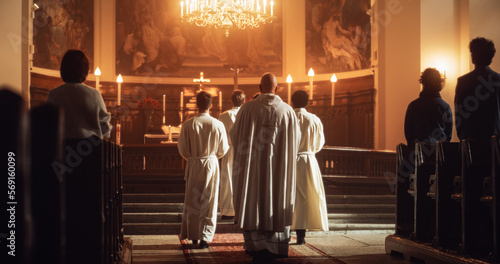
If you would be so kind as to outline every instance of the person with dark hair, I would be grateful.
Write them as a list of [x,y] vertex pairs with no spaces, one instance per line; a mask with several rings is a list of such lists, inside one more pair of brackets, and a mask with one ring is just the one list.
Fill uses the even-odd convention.
[[[232,171],[233,151],[232,144],[230,138],[228,138],[229,146],[229,150],[227,154],[223,157],[221,163],[222,169],[221,169],[220,192],[220,199],[219,206],[222,217],[221,218],[222,220],[234,218],[233,196],[232,185]],[[219,116],[219,120],[224,124],[226,131],[227,136],[234,123],[237,114],[240,108],[245,102],[245,95],[243,91],[239,90],[234,90],[231,96],[231,99],[233,104],[233,108],[223,113]]]
[[408,106],[406,113],[404,125],[404,131],[407,142],[410,149],[414,149],[416,143],[421,142],[430,143],[434,143],[438,141],[450,141],[452,137],[453,123],[452,112],[450,106],[441,98],[440,91],[442,90],[443,80],[439,71],[434,68],[427,68],[422,73],[419,81],[422,85],[422,90],[418,98],[411,102]]
[[209,247],[207,242],[211,242],[215,232],[217,221],[217,212],[219,185],[219,166],[218,159],[224,156],[227,152],[229,148],[226,132],[223,123],[214,118],[209,115],[209,110],[212,106],[212,96],[206,92],[202,91],[196,95],[199,114],[198,115],[186,121],[182,126],[178,142],[178,146],[179,152],[183,158],[187,160],[185,175],[186,187],[180,239],[191,239],[194,245],[201,239],[199,247],[203,249]]
[[290,106],[282,101],[280,97],[276,95],[277,79],[273,74],[267,73],[262,76],[260,84],[261,95],[256,99],[246,103],[242,106],[238,113],[230,134],[234,150],[233,167],[233,198],[235,213],[235,221],[243,231],[245,251],[257,262],[267,261],[279,257],[287,257],[290,238],[290,227],[293,222],[293,216],[296,187],[296,162],[300,133],[296,114]]
[[83,52],[79,50],[68,50],[63,57],[61,64],[60,74],[65,84],[62,85],[49,91],[46,102],[57,106],[63,109],[64,113],[64,132],[65,138],[86,138],[94,135],[104,138],[109,138],[113,126],[110,124],[111,116],[107,111],[102,95],[96,90],[83,84],[86,79],[89,72],[89,61]]
[[321,150],[325,142],[322,121],[315,115],[309,112],[304,108],[307,106],[309,97],[307,93],[301,89],[292,94],[292,102],[299,124],[301,137],[298,150],[297,163],[297,176],[295,204],[295,209],[293,217],[293,224],[291,228],[296,230],[297,238],[297,244],[301,245],[305,244],[306,229],[312,230],[329,231],[328,220],[328,215],[324,187],[321,172],[315,154]]
[[472,40],[469,45],[472,62],[475,66],[474,70],[458,78],[455,93],[455,120],[457,132],[459,139],[482,139],[489,140],[490,136],[500,134],[500,74],[492,70],[489,66],[491,63],[496,51],[492,41],[481,37]]

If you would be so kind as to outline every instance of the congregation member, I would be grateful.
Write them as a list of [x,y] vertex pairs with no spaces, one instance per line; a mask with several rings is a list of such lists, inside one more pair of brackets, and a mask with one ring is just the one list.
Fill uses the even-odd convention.
[[297,244],[301,245],[305,244],[306,230],[329,231],[327,206],[322,176],[315,154],[321,150],[325,142],[322,121],[315,115],[309,112],[304,108],[307,106],[309,97],[307,92],[298,89],[292,96],[292,102],[298,121],[300,129],[300,141],[298,149],[296,180],[296,189],[295,208],[292,229],[296,229],[297,239]]
[[427,68],[422,73],[419,81],[423,86],[418,98],[411,102],[408,106],[406,113],[404,125],[404,131],[408,146],[413,150],[416,143],[423,142],[431,144],[440,141],[450,141],[452,137],[453,123],[452,112],[450,106],[441,97],[440,92],[443,87],[443,79],[440,72],[434,68]]
[[218,159],[224,156],[229,148],[226,132],[223,123],[214,118],[209,115],[209,110],[212,106],[212,96],[206,92],[202,91],[196,95],[197,106],[199,111],[198,115],[186,121],[182,126],[178,142],[179,154],[188,161],[185,167],[185,179],[186,183],[185,196],[180,239],[190,239],[196,245],[200,239],[199,248],[209,248],[208,242],[212,241],[216,229],[217,219],[217,211],[219,187],[219,166]]
[[270,73],[266,73],[261,77],[260,88],[261,94],[255,99],[243,105],[238,113],[230,134],[234,150],[233,167],[233,184],[235,216],[235,222],[243,232],[245,249],[255,262],[271,261],[278,257],[287,257],[288,253],[290,237],[290,228],[292,224],[296,189],[296,163],[300,133],[296,115],[292,108],[276,95],[277,83],[276,77]]
[[455,93],[455,118],[457,133],[459,139],[470,139],[489,140],[491,136],[500,134],[500,74],[492,70],[489,66],[496,52],[493,41],[480,37],[472,40],[469,44],[472,62],[475,66],[474,70],[458,78]]
[[85,54],[79,50],[68,50],[63,57],[61,62],[60,75],[65,84],[62,85],[49,91],[46,102],[55,105],[63,110],[64,120],[64,132],[65,138],[73,139],[82,138],[87,138],[94,135],[103,138],[109,138],[112,129],[111,120],[111,114],[107,112],[105,104],[101,94],[95,89],[83,84],[86,79],[89,72],[89,62]]
[[[232,144],[230,139],[228,137],[229,149],[226,155],[222,158],[221,163],[220,191],[220,195],[219,206],[222,220],[234,218],[233,195],[232,184],[232,176],[233,152]],[[229,132],[233,125],[237,114],[240,108],[245,102],[245,95],[243,91],[239,90],[234,90],[231,97],[233,108],[223,113],[219,116],[219,120],[224,124],[226,130],[226,134],[229,135]]]

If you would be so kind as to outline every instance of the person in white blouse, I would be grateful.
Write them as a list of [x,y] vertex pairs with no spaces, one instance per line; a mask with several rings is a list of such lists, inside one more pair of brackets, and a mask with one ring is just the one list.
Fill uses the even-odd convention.
[[[235,214],[233,204],[232,177],[232,170],[233,156],[234,152],[232,146],[230,138],[228,138],[229,150],[227,154],[222,158],[221,165],[220,192],[220,197],[219,206],[221,214],[222,215],[221,220],[229,219],[233,219]],[[233,108],[223,113],[219,116],[219,120],[225,125],[226,133],[229,137],[229,132],[233,125],[236,118],[237,113],[240,108],[245,102],[245,95],[243,91],[239,90],[234,90],[231,96],[231,99],[233,104]]]
[[79,50],[68,50],[62,59],[60,72],[62,80],[66,83],[49,91],[46,102],[54,105],[62,109],[64,113],[64,137],[68,139],[88,138],[94,135],[103,138],[109,138],[112,129],[111,120],[111,114],[107,112],[105,104],[101,94],[95,89],[83,84],[89,72],[89,62],[85,54]]
[[322,121],[315,115],[308,112],[305,108],[308,103],[308,95],[306,91],[298,90],[292,96],[292,102],[300,126],[301,136],[298,152],[297,167],[295,207],[292,229],[296,229],[297,239],[297,244],[305,244],[306,229],[315,230],[329,231],[327,207],[323,182],[321,172],[315,154],[321,150],[325,142]]
[[209,246],[207,242],[211,242],[215,232],[217,221],[217,211],[219,187],[219,166],[218,159],[224,156],[227,152],[229,148],[226,132],[223,123],[214,118],[209,115],[209,110],[212,105],[212,98],[210,94],[203,91],[197,95],[197,104],[199,111],[198,115],[186,121],[182,126],[178,143],[178,148],[182,157],[187,160],[185,168],[185,179],[186,183],[184,207],[181,229],[181,239],[191,239],[195,245],[200,240],[200,248],[208,248]]

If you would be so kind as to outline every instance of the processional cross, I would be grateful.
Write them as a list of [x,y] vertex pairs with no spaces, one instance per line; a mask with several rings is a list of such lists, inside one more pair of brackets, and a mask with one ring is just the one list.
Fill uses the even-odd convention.
[[210,81],[210,79],[205,79],[204,77],[204,73],[202,72],[200,72],[200,78],[198,79],[193,79],[193,82],[198,83],[199,83],[200,89],[201,92],[204,83],[209,83]]

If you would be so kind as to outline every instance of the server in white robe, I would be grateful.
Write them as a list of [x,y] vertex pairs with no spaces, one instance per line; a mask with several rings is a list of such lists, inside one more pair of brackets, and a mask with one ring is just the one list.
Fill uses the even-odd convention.
[[[232,185],[232,175],[233,151],[232,144],[230,138],[228,138],[229,148],[228,152],[224,156],[221,161],[220,193],[219,208],[222,216],[221,218],[222,220],[234,218],[233,196]],[[243,91],[239,90],[235,90],[232,94],[231,99],[233,104],[233,108],[223,113],[219,116],[219,120],[224,124],[226,131],[227,135],[229,135],[229,132],[233,125],[238,111],[245,101],[245,95]]]
[[321,150],[325,142],[324,137],[322,121],[315,115],[306,111],[305,107],[308,105],[308,95],[306,91],[298,90],[292,96],[292,103],[298,119],[301,133],[301,137],[299,145],[297,161],[297,177],[295,206],[294,217],[292,228],[296,230],[298,244],[305,244],[305,237],[306,229],[328,231],[329,229],[327,208],[323,181],[321,173],[315,154]]
[[216,229],[219,182],[219,166],[218,159],[225,155],[229,148],[227,140],[227,137],[223,123],[210,116],[208,112],[212,104],[212,100],[210,94],[202,91],[197,96],[197,104],[199,111],[198,115],[186,121],[182,126],[179,138],[178,147],[180,153],[183,158],[187,160],[185,168],[185,176],[186,184],[183,217],[181,228],[181,239],[188,239],[193,240],[193,244],[197,244],[200,239],[200,248],[208,248],[208,242],[212,241]]
[[230,134],[234,150],[233,167],[233,187],[235,215],[235,221],[243,231],[244,239],[244,247],[247,253],[253,256],[254,261],[270,260],[269,258],[288,256],[288,244],[290,240],[290,228],[292,224],[295,198],[296,162],[300,133],[296,116],[292,108],[276,95],[277,81],[273,74],[267,73],[262,77],[260,85],[261,94],[258,98],[244,104],[238,113]]

